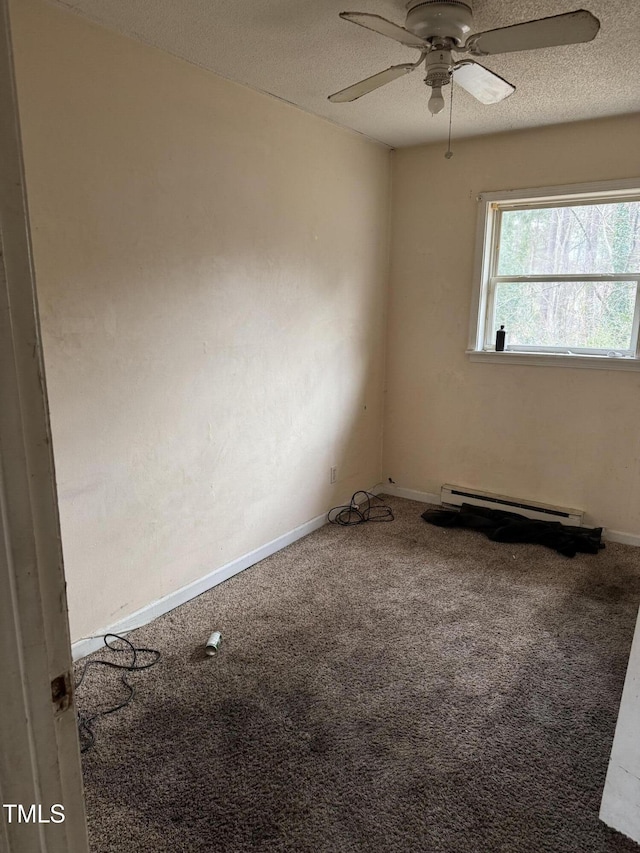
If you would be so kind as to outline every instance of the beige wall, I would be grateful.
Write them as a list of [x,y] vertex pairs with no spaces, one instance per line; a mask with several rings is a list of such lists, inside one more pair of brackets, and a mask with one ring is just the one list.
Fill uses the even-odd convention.
[[[28,188],[52,420],[73,640],[92,633],[315,517],[359,488],[372,486],[380,477],[385,305],[388,259],[389,151],[278,101],[228,82],[36,0],[13,2],[14,33]],[[339,484],[329,486],[330,466],[339,466]]]
[[447,482],[586,510],[589,522],[640,535],[640,373],[471,363],[467,356],[477,202],[479,192],[640,176],[640,119],[635,116],[457,141],[451,161],[444,160],[445,144],[400,150],[393,154],[392,254],[388,347],[388,395],[384,439],[384,470],[400,487],[434,493]]

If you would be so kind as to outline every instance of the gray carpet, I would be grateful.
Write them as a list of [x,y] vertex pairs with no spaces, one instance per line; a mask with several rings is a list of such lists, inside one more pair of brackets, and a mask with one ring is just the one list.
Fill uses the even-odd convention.
[[[460,853],[636,853],[638,847],[598,821],[598,811],[640,595],[640,549],[613,544],[600,554],[566,558],[540,546],[498,544],[473,531],[432,527],[419,518],[424,505],[391,497],[395,522],[346,528],[329,525],[129,636],[134,642],[159,648],[164,656],[156,668],[131,676],[138,692],[133,705],[98,722],[96,746],[83,759],[92,853],[144,851],[333,853],[405,851]],[[82,709],[118,700],[117,673],[90,673],[77,698]],[[201,647],[214,628],[224,635],[220,656],[205,659]]]

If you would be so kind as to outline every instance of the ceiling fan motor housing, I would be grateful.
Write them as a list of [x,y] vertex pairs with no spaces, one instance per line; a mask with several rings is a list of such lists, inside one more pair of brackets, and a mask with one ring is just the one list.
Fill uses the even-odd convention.
[[472,8],[470,3],[459,0],[449,0],[445,2],[438,0],[413,0],[407,4],[408,11],[405,26],[411,32],[427,40],[436,39],[452,39],[457,45],[462,45],[471,31],[472,25]]

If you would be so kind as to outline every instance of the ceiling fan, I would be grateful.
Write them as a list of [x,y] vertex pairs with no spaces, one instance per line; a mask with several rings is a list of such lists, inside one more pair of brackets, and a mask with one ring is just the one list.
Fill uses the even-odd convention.
[[469,54],[475,57],[586,42],[594,39],[600,28],[599,20],[587,10],[579,10],[478,33],[471,34],[473,12],[470,0],[408,0],[405,26],[401,27],[376,14],[349,12],[339,14],[343,19],[393,39],[405,46],[421,50],[418,61],[393,66],[329,96],[329,100],[335,103],[350,102],[390,82],[415,70],[424,62],[426,72],[425,83],[432,89],[428,105],[430,112],[435,115],[445,107],[441,89],[453,80],[478,100],[486,104],[498,103],[516,91],[514,85],[470,58],[454,59],[453,54]]

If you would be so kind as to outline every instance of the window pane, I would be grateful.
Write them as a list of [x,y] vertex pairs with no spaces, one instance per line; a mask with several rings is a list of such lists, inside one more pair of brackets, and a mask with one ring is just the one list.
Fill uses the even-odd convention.
[[636,294],[636,282],[562,282],[510,283],[504,282],[496,284],[493,336],[491,343],[495,342],[495,331],[503,324],[507,333],[507,345],[560,347],[610,350],[633,350],[632,331]]
[[502,211],[502,217],[497,275],[601,274],[634,273],[640,270],[640,201],[583,205],[523,210]]

